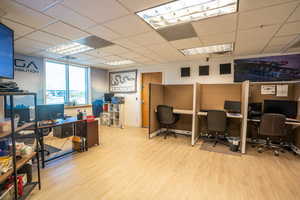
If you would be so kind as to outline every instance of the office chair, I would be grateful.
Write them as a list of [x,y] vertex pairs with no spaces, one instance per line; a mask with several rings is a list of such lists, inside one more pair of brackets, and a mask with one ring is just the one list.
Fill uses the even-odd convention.
[[[260,136],[266,138],[266,143],[261,145],[259,145],[258,150],[259,153],[261,153],[268,150],[273,150],[273,152],[275,156],[279,156],[279,150],[284,153],[284,148],[282,138],[286,137],[286,133],[285,128],[286,128],[285,123],[286,119],[285,115],[279,114],[267,113],[262,115],[259,131]],[[279,140],[279,145],[276,145],[271,142],[276,142],[276,138],[278,142],[278,138]]]
[[[227,129],[227,116],[225,111],[221,110],[209,110],[207,113],[207,131],[215,133],[215,137],[210,141],[214,142],[213,147],[215,147],[217,143],[227,144],[225,142],[225,133]],[[223,137],[221,139],[220,135],[221,137],[220,133],[223,133]]]
[[158,105],[157,108],[157,118],[160,124],[160,125],[165,126],[167,130],[164,133],[164,139],[166,139],[168,135],[173,134],[176,139],[176,136],[177,138],[176,133],[172,132],[169,130],[173,124],[174,125],[179,119],[179,115],[173,113],[173,107],[172,107],[165,105]]

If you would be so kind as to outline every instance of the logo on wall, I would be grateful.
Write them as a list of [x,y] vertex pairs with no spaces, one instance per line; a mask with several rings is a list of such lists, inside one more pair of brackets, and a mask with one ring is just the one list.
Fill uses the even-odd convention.
[[112,72],[109,73],[109,84],[110,92],[119,93],[131,93],[136,92],[137,88],[136,84],[137,78],[137,70],[132,70],[128,71]]
[[35,63],[34,61],[25,62],[27,61],[23,59],[16,59],[14,60],[15,70],[18,71],[34,73],[39,73],[40,71],[38,67]]

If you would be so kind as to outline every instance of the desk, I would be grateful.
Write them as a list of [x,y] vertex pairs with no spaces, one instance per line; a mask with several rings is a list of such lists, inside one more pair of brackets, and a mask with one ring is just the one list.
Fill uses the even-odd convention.
[[[87,121],[85,120],[76,120],[78,119],[73,117],[71,118],[57,120],[57,122],[50,124],[42,124],[38,125],[39,141],[39,142],[41,146],[41,154],[42,168],[44,168],[46,162],[59,158],[67,154],[73,153],[74,152],[73,150],[69,151],[66,152],[55,157],[50,158],[46,160],[45,159],[44,150],[45,152],[44,139],[43,130],[60,126],[71,124],[73,125],[73,135],[76,135],[76,125],[79,124],[83,123],[85,124],[84,128],[88,127],[86,125]],[[30,127],[26,130],[32,130],[32,127]]]
[[173,109],[173,113],[178,114],[183,114],[192,115],[193,114],[193,110],[189,110],[177,109]]
[[[229,118],[233,118],[242,119],[243,117],[243,115],[238,113],[226,113],[228,119]],[[207,116],[207,112],[198,112],[198,115],[203,116]]]
[[[192,115],[193,114],[193,110],[189,110],[179,109],[173,109],[173,113],[176,114],[183,114]],[[157,112],[157,109],[155,109],[155,112]]]
[[[288,125],[300,126],[300,121],[296,121],[295,119],[291,119],[287,118],[287,121],[284,123]],[[257,122],[258,123],[262,120],[258,119],[248,119],[248,121],[253,122]]]

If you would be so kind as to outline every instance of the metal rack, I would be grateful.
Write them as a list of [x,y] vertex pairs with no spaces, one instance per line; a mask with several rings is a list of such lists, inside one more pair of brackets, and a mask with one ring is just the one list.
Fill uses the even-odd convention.
[[[12,154],[13,168],[9,170],[5,173],[0,176],[0,183],[2,183],[8,179],[12,174],[14,185],[14,200],[20,200],[26,199],[33,189],[38,185],[40,191],[41,187],[40,167],[39,158],[39,145],[38,143],[39,139],[37,119],[36,117],[37,115],[37,93],[11,92],[0,92],[0,96],[3,96],[5,100],[9,96],[10,105],[11,131],[1,133],[0,138],[11,137],[12,145]],[[26,123],[19,127],[15,128],[14,111],[14,96],[33,96],[34,100],[35,119],[31,122]],[[32,155],[24,156],[19,160],[17,160],[16,155],[16,133],[17,133],[31,126],[34,126],[34,134],[37,141],[36,144],[36,151],[31,154]],[[24,186],[24,194],[19,197],[18,192],[17,171],[29,161],[36,158],[37,162],[38,181],[30,183]]]

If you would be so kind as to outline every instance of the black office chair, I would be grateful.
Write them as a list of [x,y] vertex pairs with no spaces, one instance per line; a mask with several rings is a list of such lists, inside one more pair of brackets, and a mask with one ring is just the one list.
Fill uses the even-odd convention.
[[[219,143],[226,144],[226,140],[225,135],[226,137],[227,123],[227,116],[225,111],[221,110],[208,110],[207,113],[207,131],[210,133],[215,133],[215,135],[213,139],[210,141],[214,142],[213,146],[215,147],[217,143]],[[223,133],[223,135],[219,134],[222,133]]]
[[[259,145],[258,150],[259,153],[261,153],[268,150],[273,150],[273,152],[275,156],[279,156],[279,149],[281,152],[285,152],[284,149],[284,143],[282,139],[286,137],[287,135],[285,130],[286,128],[285,121],[286,123],[286,116],[281,114],[266,113],[265,115],[264,113],[261,119],[259,131],[260,137],[264,137],[266,139],[266,143],[265,144]],[[277,141],[277,144],[273,143]]]
[[176,136],[177,138],[176,133],[172,132],[169,130],[173,124],[174,125],[179,119],[179,115],[173,113],[173,107],[172,107],[165,105],[158,105],[157,108],[157,118],[161,126],[167,127],[165,128],[167,129],[164,133],[164,139],[166,139],[168,135],[173,134],[176,139]]

